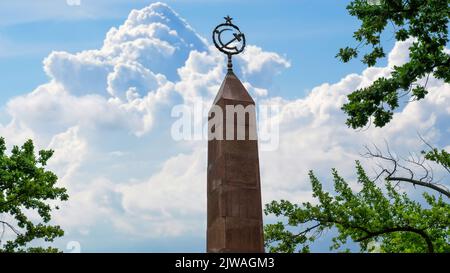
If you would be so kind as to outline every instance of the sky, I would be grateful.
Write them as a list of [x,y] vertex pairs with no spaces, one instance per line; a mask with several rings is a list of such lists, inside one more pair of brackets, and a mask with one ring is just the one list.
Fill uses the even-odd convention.
[[[307,175],[309,170],[315,170],[327,188],[331,188],[330,171],[334,166],[351,181],[354,176],[354,161],[361,158],[364,145],[373,143],[382,146],[386,141],[400,154],[421,150],[422,145],[418,133],[436,146],[448,149],[450,101],[449,85],[434,79],[429,80],[430,95],[422,101],[405,103],[388,126],[357,131],[346,128],[344,114],[340,109],[350,91],[368,85],[380,76],[388,76],[394,65],[400,65],[408,60],[408,48],[412,40],[396,43],[389,31],[382,41],[389,55],[372,68],[366,68],[357,60],[344,65],[334,57],[340,47],[355,44],[351,35],[358,27],[358,21],[344,10],[349,1],[319,0],[255,1],[227,1],[185,0],[164,2],[112,0],[52,0],[32,1],[19,0],[0,2],[0,135],[5,137],[9,146],[20,144],[31,137],[39,148],[56,150],[49,166],[60,178],[59,183],[68,189],[71,198],[53,216],[53,223],[63,226],[67,234],[54,243],[62,249],[70,251],[73,244],[85,252],[203,252],[205,248],[206,192],[206,139],[174,139],[173,128],[177,118],[173,116],[173,108],[180,105],[193,109],[197,104],[208,110],[225,74],[225,58],[212,46],[211,31],[228,14],[246,35],[248,46],[243,54],[235,58],[235,71],[259,105],[277,106],[279,111],[269,118],[278,128],[269,135],[274,145],[260,145],[260,159],[263,202],[284,199],[296,202],[313,201]],[[328,233],[313,247],[314,251],[328,251]],[[194,125],[204,124],[204,120],[193,121]],[[270,222],[275,220],[269,216],[263,221]]]
[[[357,21],[346,13],[345,9],[347,1],[322,1],[286,0],[282,5],[277,1],[188,1],[182,0],[165,2],[186,19],[201,36],[209,38],[213,27],[221,21],[223,16],[230,14],[234,17],[236,22],[248,31],[251,43],[261,45],[265,50],[277,52],[288,57],[292,62],[291,68],[276,77],[272,91],[292,98],[303,95],[315,86],[323,82],[324,69],[322,64],[326,63],[328,80],[337,81],[345,75],[363,68],[362,64],[357,61],[344,65],[334,58],[339,48],[348,45],[353,45],[352,33],[358,25]],[[152,1],[127,1],[81,0],[79,5],[67,5],[66,0],[20,1],[1,1],[0,6],[0,40],[2,45],[0,49],[0,72],[9,80],[0,82],[0,92],[9,96],[24,93],[48,79],[42,68],[42,60],[55,49],[71,52],[101,47],[105,33],[113,26],[119,26],[125,20],[132,9],[143,8]],[[22,74],[27,74],[27,81],[20,79]],[[295,90],[287,87],[296,86]]]

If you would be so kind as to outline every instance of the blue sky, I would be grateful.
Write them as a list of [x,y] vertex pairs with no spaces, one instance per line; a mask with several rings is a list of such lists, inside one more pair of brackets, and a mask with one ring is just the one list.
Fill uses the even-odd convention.
[[[349,1],[336,1],[330,0],[308,1],[273,1],[168,1],[171,7],[184,17],[201,36],[209,38],[211,30],[226,14],[230,14],[247,34],[250,43],[259,45],[264,49],[286,55],[293,65],[290,69],[275,79],[273,91],[290,98],[304,96],[305,92],[324,81],[337,81],[345,75],[362,70],[364,66],[358,61],[354,61],[349,64],[342,64],[334,57],[341,46],[353,45],[352,32],[358,28],[358,21],[347,14],[345,7]],[[47,81],[47,77],[42,69],[42,61],[52,50],[62,50],[71,52],[100,47],[106,32],[113,26],[119,26],[127,17],[131,9],[138,9],[148,5],[152,1],[104,1],[94,6],[95,1],[81,1],[81,6],[69,6],[63,0],[43,1],[50,4],[36,4],[30,5],[31,1],[20,0],[13,3],[4,0],[0,5],[0,14],[4,21],[0,23],[0,40],[4,45],[0,50],[0,72],[4,77],[0,84],[1,102],[12,96],[25,93],[34,87]],[[57,7],[50,15],[47,10],[52,7],[51,3]],[[90,15],[79,14],[81,10],[92,11]],[[392,46],[393,42],[386,39],[387,47]],[[22,79],[26,73],[26,80]]]
[[[424,101],[405,103],[388,126],[358,131],[347,128],[344,115],[340,109],[351,91],[368,85],[379,77],[388,76],[394,65],[400,65],[408,60],[408,48],[412,41],[394,43],[389,30],[383,40],[387,56],[372,68],[366,68],[357,60],[344,65],[334,57],[341,46],[354,45],[352,34],[359,23],[344,10],[348,1],[322,0],[262,1],[226,1],[184,0],[153,4],[153,1],[97,0],[82,0],[78,6],[68,5],[65,0],[17,1],[0,2],[0,135],[5,137],[9,146],[33,139],[37,147],[56,150],[49,166],[59,177],[60,184],[69,190],[70,198],[54,215],[53,222],[63,227],[67,234],[55,242],[63,251],[71,241],[78,242],[84,252],[106,251],[115,252],[203,252],[205,244],[206,139],[187,139],[175,140],[172,129],[177,119],[171,113],[179,105],[192,109],[197,105],[209,107],[225,74],[225,58],[210,43],[211,30],[229,14],[246,35],[248,45],[245,53],[235,59],[235,70],[259,105],[278,106],[280,111],[273,115],[275,147],[269,149],[260,143],[260,157],[263,203],[284,198],[296,202],[313,201],[307,174],[309,170],[315,170],[327,189],[331,189],[330,169],[335,167],[358,189],[354,181],[354,160],[359,159],[364,145],[373,143],[382,146],[386,140],[401,155],[420,150],[423,144],[417,137],[418,132],[436,146],[448,149],[450,101],[449,85],[432,78],[428,84],[431,93]],[[327,251],[332,233],[327,233],[312,249],[316,251]],[[267,224],[276,220],[271,216],[263,218]],[[193,121],[193,126],[204,125],[204,120]],[[365,162],[369,170],[374,163]]]

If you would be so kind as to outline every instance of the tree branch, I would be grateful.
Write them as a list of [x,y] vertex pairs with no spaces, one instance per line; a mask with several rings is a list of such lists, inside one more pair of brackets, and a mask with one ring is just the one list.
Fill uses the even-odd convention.
[[[392,168],[387,168],[380,164],[376,165],[381,169],[376,175],[374,181],[378,180],[384,175],[384,179],[387,181],[394,181],[398,183],[403,182],[412,183],[410,184],[422,186],[436,191],[450,198],[450,192],[449,190],[433,181],[433,169],[425,162],[426,158],[411,154],[410,155],[409,159],[399,158],[392,154],[386,141],[387,154],[383,154],[379,148],[374,143],[374,152],[367,145],[365,146],[366,152],[363,156],[367,158],[376,158],[392,163]],[[422,169],[424,174],[419,178],[416,179],[415,174],[412,169],[401,164],[402,161],[418,167]],[[402,175],[399,168],[403,169],[409,173],[409,175]],[[429,144],[419,135],[423,142],[433,149],[433,147]]]
[[386,228],[382,230],[373,232],[364,227],[358,226],[354,226],[350,223],[345,223],[337,220],[329,219],[314,219],[320,222],[319,224],[327,223],[338,224],[343,226],[347,228],[356,229],[360,230],[367,234],[367,235],[354,241],[359,242],[375,237],[385,234],[396,232],[410,232],[415,233],[421,236],[425,241],[427,245],[429,253],[434,253],[434,248],[430,237],[424,230],[411,227],[400,227]]
[[20,232],[15,229],[12,225],[7,222],[3,221],[0,221],[0,223],[9,227],[16,235],[20,235]]
[[17,201],[21,198],[20,197],[24,196],[26,192],[20,192],[20,193],[15,196],[15,197],[11,199],[6,201],[7,202],[0,203],[0,207],[5,207],[7,205]]
[[308,228],[303,231],[299,232],[300,233],[293,235],[296,237],[301,236],[318,227],[321,226],[321,223],[319,223],[315,225],[309,228]]
[[410,183],[414,185],[418,185],[432,189],[437,191],[443,194],[449,198],[450,198],[450,191],[444,189],[434,184],[428,182],[424,182],[417,180],[408,178],[400,177],[386,177],[386,180],[391,181],[399,181],[406,182]]
[[360,242],[375,237],[385,234],[396,232],[410,232],[415,233],[421,236],[425,241],[427,245],[429,254],[430,253],[434,253],[434,248],[431,240],[428,234],[424,231],[420,229],[416,229],[411,227],[397,227],[393,228],[388,228],[380,231],[374,232],[369,232],[368,235],[367,235],[356,240],[356,242]]

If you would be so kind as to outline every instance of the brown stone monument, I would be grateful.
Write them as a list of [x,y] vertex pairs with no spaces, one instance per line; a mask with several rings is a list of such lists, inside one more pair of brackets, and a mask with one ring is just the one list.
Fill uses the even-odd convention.
[[[256,131],[255,103],[243,85],[232,70],[231,55],[241,53],[245,45],[245,37],[233,23],[228,15],[225,23],[217,26],[213,33],[213,39],[217,48],[228,55],[228,71],[213,104],[208,121],[209,125],[208,155],[207,178],[207,252],[264,252],[261,193],[257,138]],[[234,34],[224,43],[221,34],[227,30],[231,30]],[[216,110],[213,114],[213,109],[222,111],[221,115]],[[245,108],[244,112],[238,112]],[[243,115],[240,120],[239,115]]]

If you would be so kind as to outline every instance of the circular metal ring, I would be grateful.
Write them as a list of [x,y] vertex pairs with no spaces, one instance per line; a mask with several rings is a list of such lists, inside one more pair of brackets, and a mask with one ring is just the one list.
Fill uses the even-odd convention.
[[[245,35],[241,32],[237,26],[231,23],[231,19],[224,23],[219,25],[214,29],[213,34],[213,41],[217,49],[222,52],[228,55],[233,55],[241,53],[244,49],[246,45]],[[233,31],[233,38],[228,41],[222,41],[222,34],[226,31]],[[240,44],[235,45],[236,40]]]

